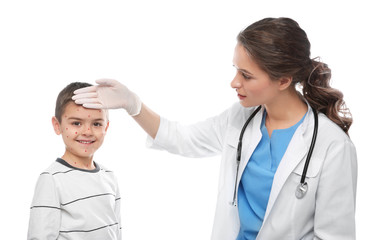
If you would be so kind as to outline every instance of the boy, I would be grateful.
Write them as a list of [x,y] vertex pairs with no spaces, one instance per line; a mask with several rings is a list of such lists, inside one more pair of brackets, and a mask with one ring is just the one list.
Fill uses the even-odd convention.
[[68,239],[113,240],[121,239],[120,211],[120,196],[116,178],[113,173],[93,161],[93,155],[102,144],[109,125],[107,114],[107,110],[101,110],[87,109],[75,104],[72,98],[74,90],[85,87],[92,84],[76,82],[68,85],[59,93],[56,104],[55,115],[52,119],[54,130],[57,135],[61,135],[65,144],[65,152],[62,158],[58,158],[46,171],[41,174],[38,180],[31,208],[28,236],[29,240],[57,239],[62,240]]

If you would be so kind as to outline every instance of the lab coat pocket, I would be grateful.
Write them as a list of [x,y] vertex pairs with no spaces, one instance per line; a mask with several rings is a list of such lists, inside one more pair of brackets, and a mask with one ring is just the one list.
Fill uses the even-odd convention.
[[[317,177],[320,171],[322,163],[322,160],[317,158],[318,157],[311,157],[309,165],[307,170],[306,177],[307,178],[313,178]],[[306,158],[305,159],[301,161],[293,171],[293,174],[297,175],[301,177],[302,175],[305,164]]]

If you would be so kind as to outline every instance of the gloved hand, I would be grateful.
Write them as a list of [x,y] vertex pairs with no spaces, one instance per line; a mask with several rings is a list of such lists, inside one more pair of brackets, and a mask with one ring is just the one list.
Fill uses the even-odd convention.
[[82,88],[75,91],[74,92],[75,95],[72,98],[76,104],[80,104],[87,108],[104,109],[112,109],[123,108],[127,111],[129,115],[134,116],[138,115],[140,113],[142,104],[141,101],[137,95],[129,90],[127,87],[115,80],[109,79],[100,79],[95,81],[99,85]]

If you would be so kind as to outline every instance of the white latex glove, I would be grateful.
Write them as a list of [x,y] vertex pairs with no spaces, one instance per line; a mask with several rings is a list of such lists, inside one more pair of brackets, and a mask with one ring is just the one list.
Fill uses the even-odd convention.
[[74,92],[75,95],[72,98],[76,104],[80,104],[87,108],[102,109],[112,109],[123,108],[127,111],[129,115],[134,116],[138,115],[140,113],[142,104],[141,101],[137,95],[129,90],[127,87],[115,80],[111,79],[100,79],[95,81],[99,85],[82,88],[75,91]]

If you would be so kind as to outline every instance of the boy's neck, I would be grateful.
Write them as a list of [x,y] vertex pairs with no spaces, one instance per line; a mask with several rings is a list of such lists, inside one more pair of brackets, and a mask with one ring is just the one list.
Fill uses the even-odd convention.
[[73,155],[66,151],[62,157],[63,161],[64,160],[72,166],[80,169],[91,170],[95,169],[95,167],[93,163],[93,157],[83,158]]

